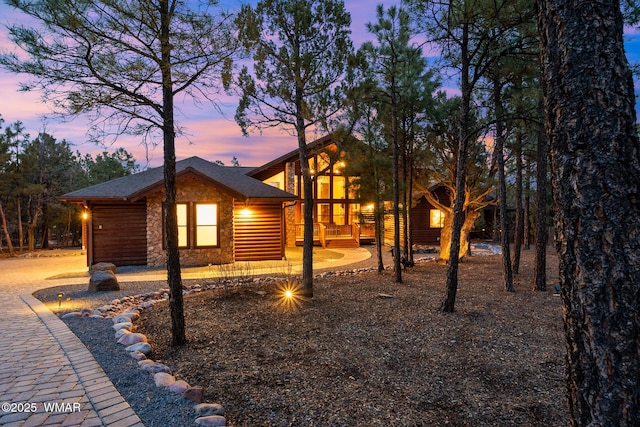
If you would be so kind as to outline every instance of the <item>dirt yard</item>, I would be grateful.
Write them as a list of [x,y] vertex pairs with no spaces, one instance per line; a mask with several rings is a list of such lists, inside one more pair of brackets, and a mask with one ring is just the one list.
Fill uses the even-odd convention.
[[161,303],[144,312],[140,328],[149,338],[155,352],[151,357],[170,365],[178,377],[205,388],[205,401],[223,404],[229,426],[568,426],[568,413],[564,396],[564,347],[560,298],[552,292],[557,280],[557,259],[550,254],[548,260],[548,292],[532,292],[533,249],[524,253],[521,273],[516,278],[514,294],[503,291],[500,256],[478,256],[465,259],[461,265],[455,314],[444,314],[438,310],[444,295],[446,267],[432,262],[422,263],[404,273],[404,284],[396,284],[391,272],[320,278],[314,281],[314,299],[284,305],[278,285],[253,284],[229,290],[210,290],[185,297],[188,345],[176,350],[167,346],[170,341],[168,303]]

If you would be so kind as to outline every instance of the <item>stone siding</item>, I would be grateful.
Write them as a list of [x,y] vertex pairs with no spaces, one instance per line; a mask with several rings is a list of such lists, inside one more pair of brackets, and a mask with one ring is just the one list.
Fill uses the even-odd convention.
[[[234,261],[233,214],[234,198],[229,195],[192,177],[187,177],[177,182],[177,203],[213,203],[217,204],[218,213],[219,247],[207,248],[180,248],[180,255],[181,265],[188,266],[230,263]],[[166,252],[163,248],[162,205],[164,198],[164,190],[147,197],[147,265],[155,267],[166,265]]]
[[[295,202],[287,202],[288,207],[285,208],[285,230],[286,234],[285,239],[285,243],[287,247],[295,247],[296,243],[295,209]],[[285,180],[286,186],[285,191],[295,195],[295,162],[289,162],[285,164]]]

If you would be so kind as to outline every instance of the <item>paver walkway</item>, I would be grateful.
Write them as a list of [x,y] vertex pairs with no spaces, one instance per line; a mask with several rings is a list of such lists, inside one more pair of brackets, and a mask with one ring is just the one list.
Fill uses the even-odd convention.
[[[103,426],[116,427],[143,426],[142,422],[122,397],[88,350],[63,322],[31,294],[38,289],[76,283],[87,283],[87,278],[65,278],[54,280],[46,280],[61,273],[81,272],[86,271],[85,256],[77,254],[72,256],[48,257],[34,259],[24,258],[0,259],[0,350],[0,427],[55,426]],[[334,268],[364,261],[370,257],[369,251],[362,249],[340,251],[344,257],[316,264],[313,269]],[[119,275],[120,281],[142,280],[149,275],[138,276],[134,274]],[[196,269],[192,271],[185,269],[183,277],[203,274]],[[273,263],[265,263],[265,271],[274,270]],[[159,280],[165,272],[151,272]],[[290,267],[293,272],[301,269],[298,264]],[[261,272],[259,267],[253,273]],[[282,263],[284,269],[288,263]]]
[[[109,426],[114,427],[143,426],[141,421],[115,388],[100,366],[86,348],[62,321],[30,294],[35,290],[59,284],[54,281],[46,283],[43,276],[50,276],[56,269],[67,268],[64,264],[76,262],[82,268],[83,257],[46,258],[30,260],[0,260],[0,299],[2,310],[0,321],[0,408],[0,426],[6,427],[49,426]],[[69,283],[68,279],[62,283]]]

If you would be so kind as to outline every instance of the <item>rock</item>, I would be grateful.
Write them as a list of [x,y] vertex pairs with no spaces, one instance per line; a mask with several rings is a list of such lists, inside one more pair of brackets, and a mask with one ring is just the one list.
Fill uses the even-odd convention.
[[89,291],[92,292],[115,291],[120,290],[120,286],[114,273],[109,270],[104,271],[95,271],[91,276],[89,286]]
[[122,323],[117,323],[112,326],[112,328],[116,331],[122,329],[131,330],[133,326],[134,325],[130,322],[120,322]]
[[213,403],[202,403],[194,406],[194,409],[199,416],[223,415],[224,415],[224,409],[221,404]]
[[144,365],[145,366],[152,364],[155,364],[156,362],[152,360],[148,359],[144,360],[142,360],[138,362],[138,366],[142,369],[144,369]]
[[105,262],[101,262],[99,263],[93,264],[91,268],[92,272],[101,271],[110,271],[115,274],[116,272],[116,267],[114,264]]
[[134,360],[143,361],[141,360],[146,360],[146,354],[140,351],[132,351],[134,352],[129,352],[129,354]]
[[182,393],[183,397],[194,402],[199,404],[203,402],[203,388],[200,386],[192,386],[194,387],[190,387]]
[[127,346],[137,343],[141,342],[146,343],[147,339],[145,335],[138,333],[130,333],[122,335],[118,340],[118,343]]
[[131,334],[131,331],[130,331],[126,329],[120,329],[115,332],[115,336],[116,340],[119,340],[122,336],[127,334]]
[[78,317],[82,317],[82,313],[80,312],[70,312],[61,316],[61,319],[65,319]]
[[139,352],[145,354],[145,355],[151,352],[151,345],[146,342],[139,342],[134,344],[133,344],[125,348],[126,351],[131,352]]
[[180,394],[184,393],[190,386],[189,385],[186,381],[182,380],[178,380],[168,386],[169,390],[175,393]]
[[167,387],[176,382],[176,380],[174,376],[170,374],[162,372],[154,374],[154,381],[157,387]]
[[139,366],[144,370],[154,374],[157,373],[162,372],[167,373],[171,373],[171,369],[167,366],[163,364],[152,361],[151,360],[152,363],[145,364],[141,365],[139,362]]
[[195,424],[202,426],[222,427],[226,426],[226,421],[225,417],[218,415],[211,415],[213,416],[200,417],[195,420]]
[[113,318],[113,322],[114,324],[118,323],[127,322],[133,322],[139,319],[140,315],[137,311],[129,311],[131,312],[126,312],[118,314],[118,315]]

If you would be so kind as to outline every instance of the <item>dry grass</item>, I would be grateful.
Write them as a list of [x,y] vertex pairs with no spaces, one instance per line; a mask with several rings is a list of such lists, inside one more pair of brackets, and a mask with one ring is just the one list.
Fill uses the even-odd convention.
[[[557,426],[569,424],[564,395],[564,354],[560,300],[550,292],[531,292],[533,251],[526,251],[514,294],[501,290],[500,256],[471,257],[461,264],[455,314],[443,314],[438,309],[444,294],[446,267],[432,263],[420,264],[404,274],[404,284],[394,284],[392,272],[315,279],[313,299],[288,308],[282,305],[277,285],[255,284],[226,291],[212,290],[186,296],[185,307],[189,344],[182,349],[169,348],[169,314],[166,302],[146,311],[140,326],[155,348],[152,357],[170,365],[179,376],[191,384],[204,386],[206,400],[224,405],[229,426]],[[548,280],[551,289],[557,281],[556,258],[550,254]]]

